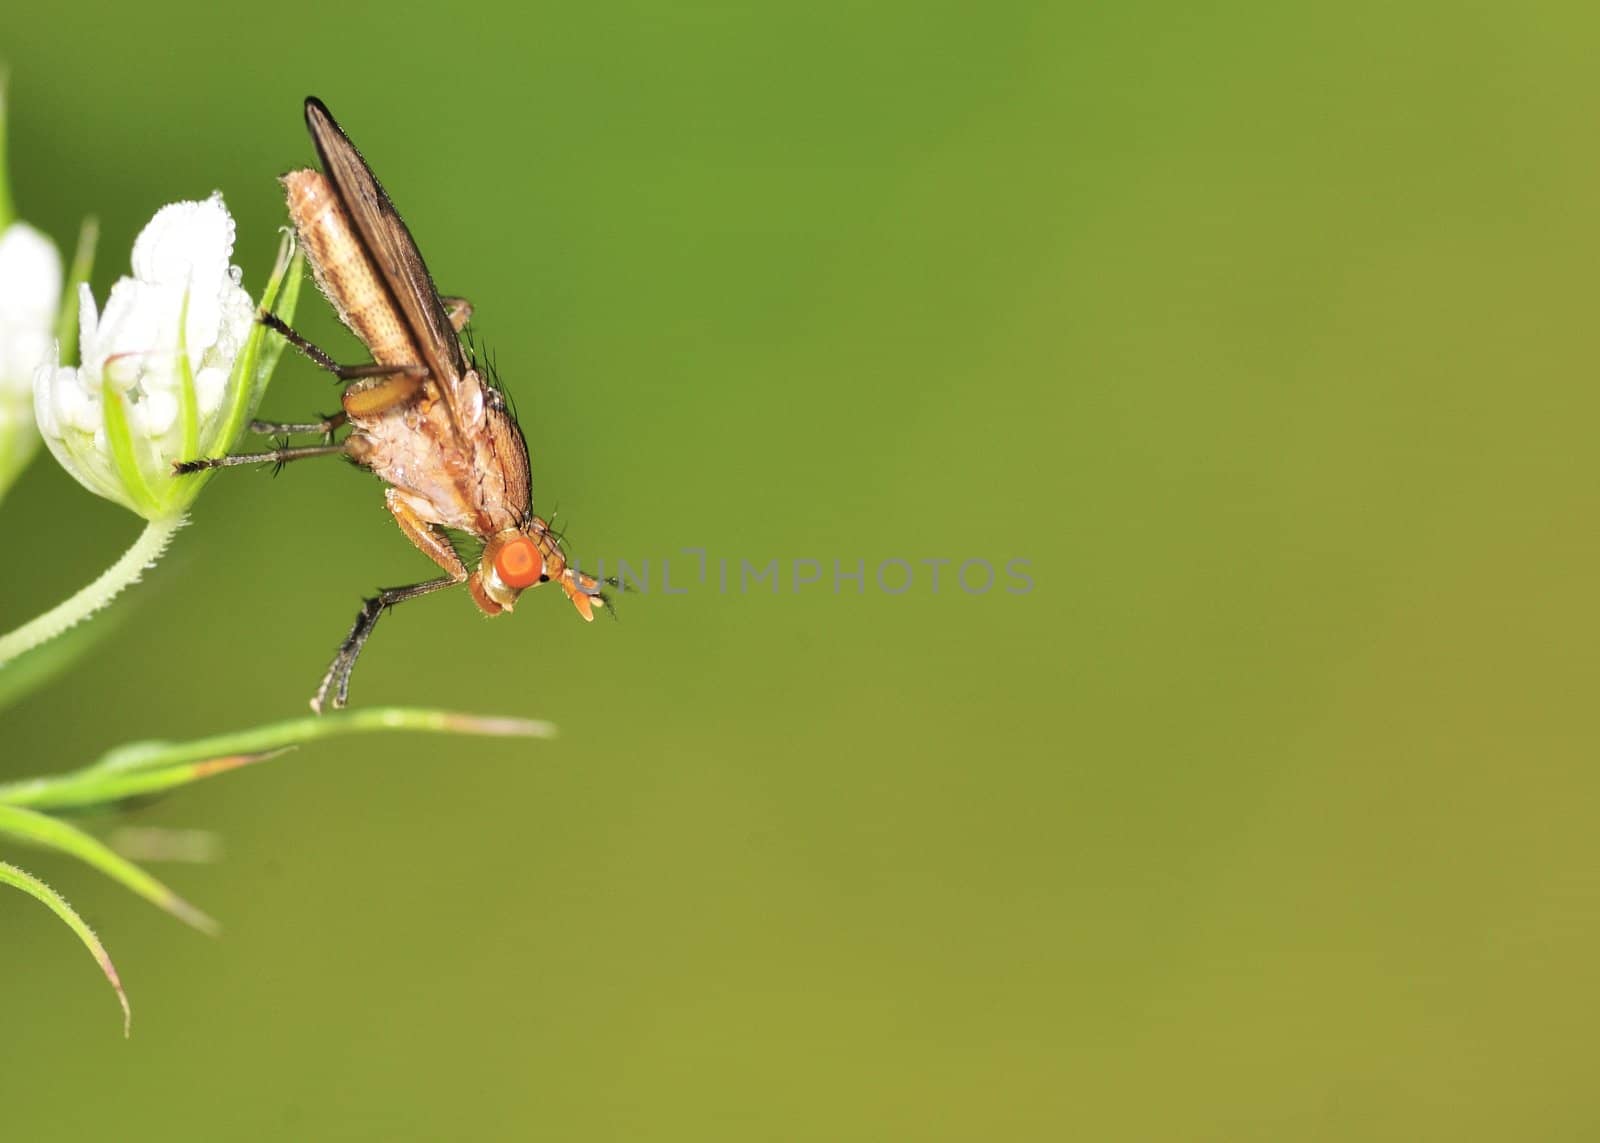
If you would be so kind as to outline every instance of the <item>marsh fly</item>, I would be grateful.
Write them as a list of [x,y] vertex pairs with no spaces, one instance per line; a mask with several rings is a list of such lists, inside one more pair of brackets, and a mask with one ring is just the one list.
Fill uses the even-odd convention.
[[[441,298],[408,228],[359,152],[318,98],[305,101],[306,121],[324,170],[295,169],[282,178],[292,221],[319,286],[344,323],[370,350],[372,363],[344,367],[268,313],[260,318],[321,367],[345,383],[341,411],[318,422],[290,424],[253,422],[253,432],[285,435],[283,446],[261,453],[192,460],[176,465],[178,472],[261,462],[281,463],[318,456],[344,456],[387,483],[386,506],[407,538],[446,573],[420,583],[384,590],[366,600],[310,703],[314,711],[346,705],[350,673],[380,615],[399,602],[465,583],[476,605],[490,617],[512,609],[522,591],[545,582],[556,582],[586,621],[607,602],[597,580],[569,566],[558,536],[531,508],[530,466],[525,440],[504,396],[462,347],[461,332],[472,310],[463,298]],[[323,444],[289,448],[287,433],[321,432]]]

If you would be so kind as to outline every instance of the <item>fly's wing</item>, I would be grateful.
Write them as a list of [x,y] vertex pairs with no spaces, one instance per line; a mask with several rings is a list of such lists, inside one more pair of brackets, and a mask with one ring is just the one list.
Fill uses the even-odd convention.
[[398,304],[425,366],[439,385],[453,421],[459,432],[457,389],[467,369],[460,343],[417,245],[388,196],[362,156],[319,99],[308,96],[305,107],[306,121],[325,171],[351,218],[371,258]]

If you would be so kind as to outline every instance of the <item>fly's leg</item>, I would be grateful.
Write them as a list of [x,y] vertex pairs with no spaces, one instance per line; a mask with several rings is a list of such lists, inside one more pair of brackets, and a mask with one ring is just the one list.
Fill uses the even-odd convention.
[[293,346],[317,365],[332,374],[341,381],[388,377],[397,375],[419,380],[426,376],[428,371],[425,366],[414,364],[391,364],[371,363],[349,366],[338,364],[329,354],[300,335],[274,314],[264,311],[258,318],[259,322],[282,335]]
[[346,443],[296,447],[282,447],[259,453],[234,455],[212,458],[203,458],[173,463],[173,471],[176,476],[211,469],[261,463],[272,463],[280,467],[292,461],[316,457],[346,454]]
[[399,602],[464,582],[468,577],[467,569],[442,533],[420,516],[400,493],[391,488],[386,494],[386,505],[407,538],[447,573],[445,577],[410,586],[381,591],[378,596],[365,600],[355,623],[328,670],[310,704],[314,712],[321,713],[332,691],[332,704],[335,710],[346,706],[349,679],[362,648],[383,611]]
[[259,323],[280,334],[294,347],[319,367],[337,375],[341,368],[331,356],[296,332],[274,313],[264,310],[257,315]]
[[344,391],[342,401],[346,415],[357,418],[373,418],[408,401],[424,387],[426,373],[399,373],[391,370],[392,375],[360,385],[353,385]]
[[248,431],[260,435],[276,436],[306,433],[315,433],[331,439],[333,433],[347,422],[347,415],[342,411],[315,422],[274,422],[259,420],[251,420]]
[[457,582],[464,582],[468,577],[467,569],[445,535],[420,515],[403,494],[394,488],[386,490],[385,501],[386,507],[409,541]]
[[398,603],[455,585],[461,581],[453,577],[443,577],[404,587],[382,589],[377,596],[366,599],[353,627],[341,646],[310,703],[311,709],[318,714],[322,713],[331,693],[333,709],[341,709],[347,704],[349,679],[359,654],[383,612]]
[[338,364],[329,354],[301,336],[274,314],[265,311],[258,316],[260,323],[278,332],[292,345],[316,364],[342,381],[370,380],[370,384],[349,387],[343,397],[344,412],[333,418],[326,418],[322,425],[306,426],[307,431],[332,431],[327,426],[337,419],[340,424],[350,417],[373,417],[408,400],[421,389],[428,372],[425,366],[414,364],[394,364],[372,363],[348,366]]
[[469,322],[473,312],[473,307],[467,299],[454,296],[447,296],[439,298],[446,310],[451,326],[459,334]]

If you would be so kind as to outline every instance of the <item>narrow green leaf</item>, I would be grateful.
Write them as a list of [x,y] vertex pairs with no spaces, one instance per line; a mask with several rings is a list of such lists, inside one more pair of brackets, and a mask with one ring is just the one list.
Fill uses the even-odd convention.
[[22,870],[7,863],[0,862],[0,883],[15,887],[34,897],[52,910],[77,936],[93,956],[115,991],[123,1012],[125,1038],[131,1033],[131,1007],[114,965],[105,948],[88,925],[62,897],[41,881]]
[[156,794],[278,756],[294,748],[286,748],[259,753],[230,755],[156,769],[138,769],[127,771],[83,771],[65,777],[73,780],[42,779],[39,789],[48,792],[42,800],[16,786],[18,801],[0,800],[0,804],[30,804],[56,810],[83,810]]
[[373,707],[298,718],[186,742],[144,741],[117,746],[91,766],[65,774],[0,785],[0,803],[43,809],[83,808],[183,785],[256,762],[298,745],[339,736],[392,730],[476,736],[554,738],[555,726],[543,721],[478,716],[425,708]]
[[158,880],[89,834],[66,822],[28,809],[0,804],[0,834],[78,858],[135,893],[201,931],[214,935],[218,930],[217,922],[189,904]]

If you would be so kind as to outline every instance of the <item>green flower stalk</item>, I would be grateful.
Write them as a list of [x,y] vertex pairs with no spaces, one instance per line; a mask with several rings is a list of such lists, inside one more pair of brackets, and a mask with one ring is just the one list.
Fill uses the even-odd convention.
[[[85,284],[79,290],[79,366],[62,366],[56,357],[37,367],[33,379],[34,412],[44,442],[61,465],[88,490],[122,505],[148,522],[133,546],[95,582],[46,614],[0,638],[0,665],[71,627],[110,602],[162,554],[207,480],[207,475],[175,477],[171,468],[178,460],[227,453],[245,429],[281,352],[284,340],[255,320],[258,309],[241,285],[241,270],[230,263],[236,229],[219,193],[203,201],[173,203],[157,213],[133,245],[132,274],[117,281],[102,310]],[[287,234],[259,307],[287,320],[291,318],[301,279],[299,259]]]

